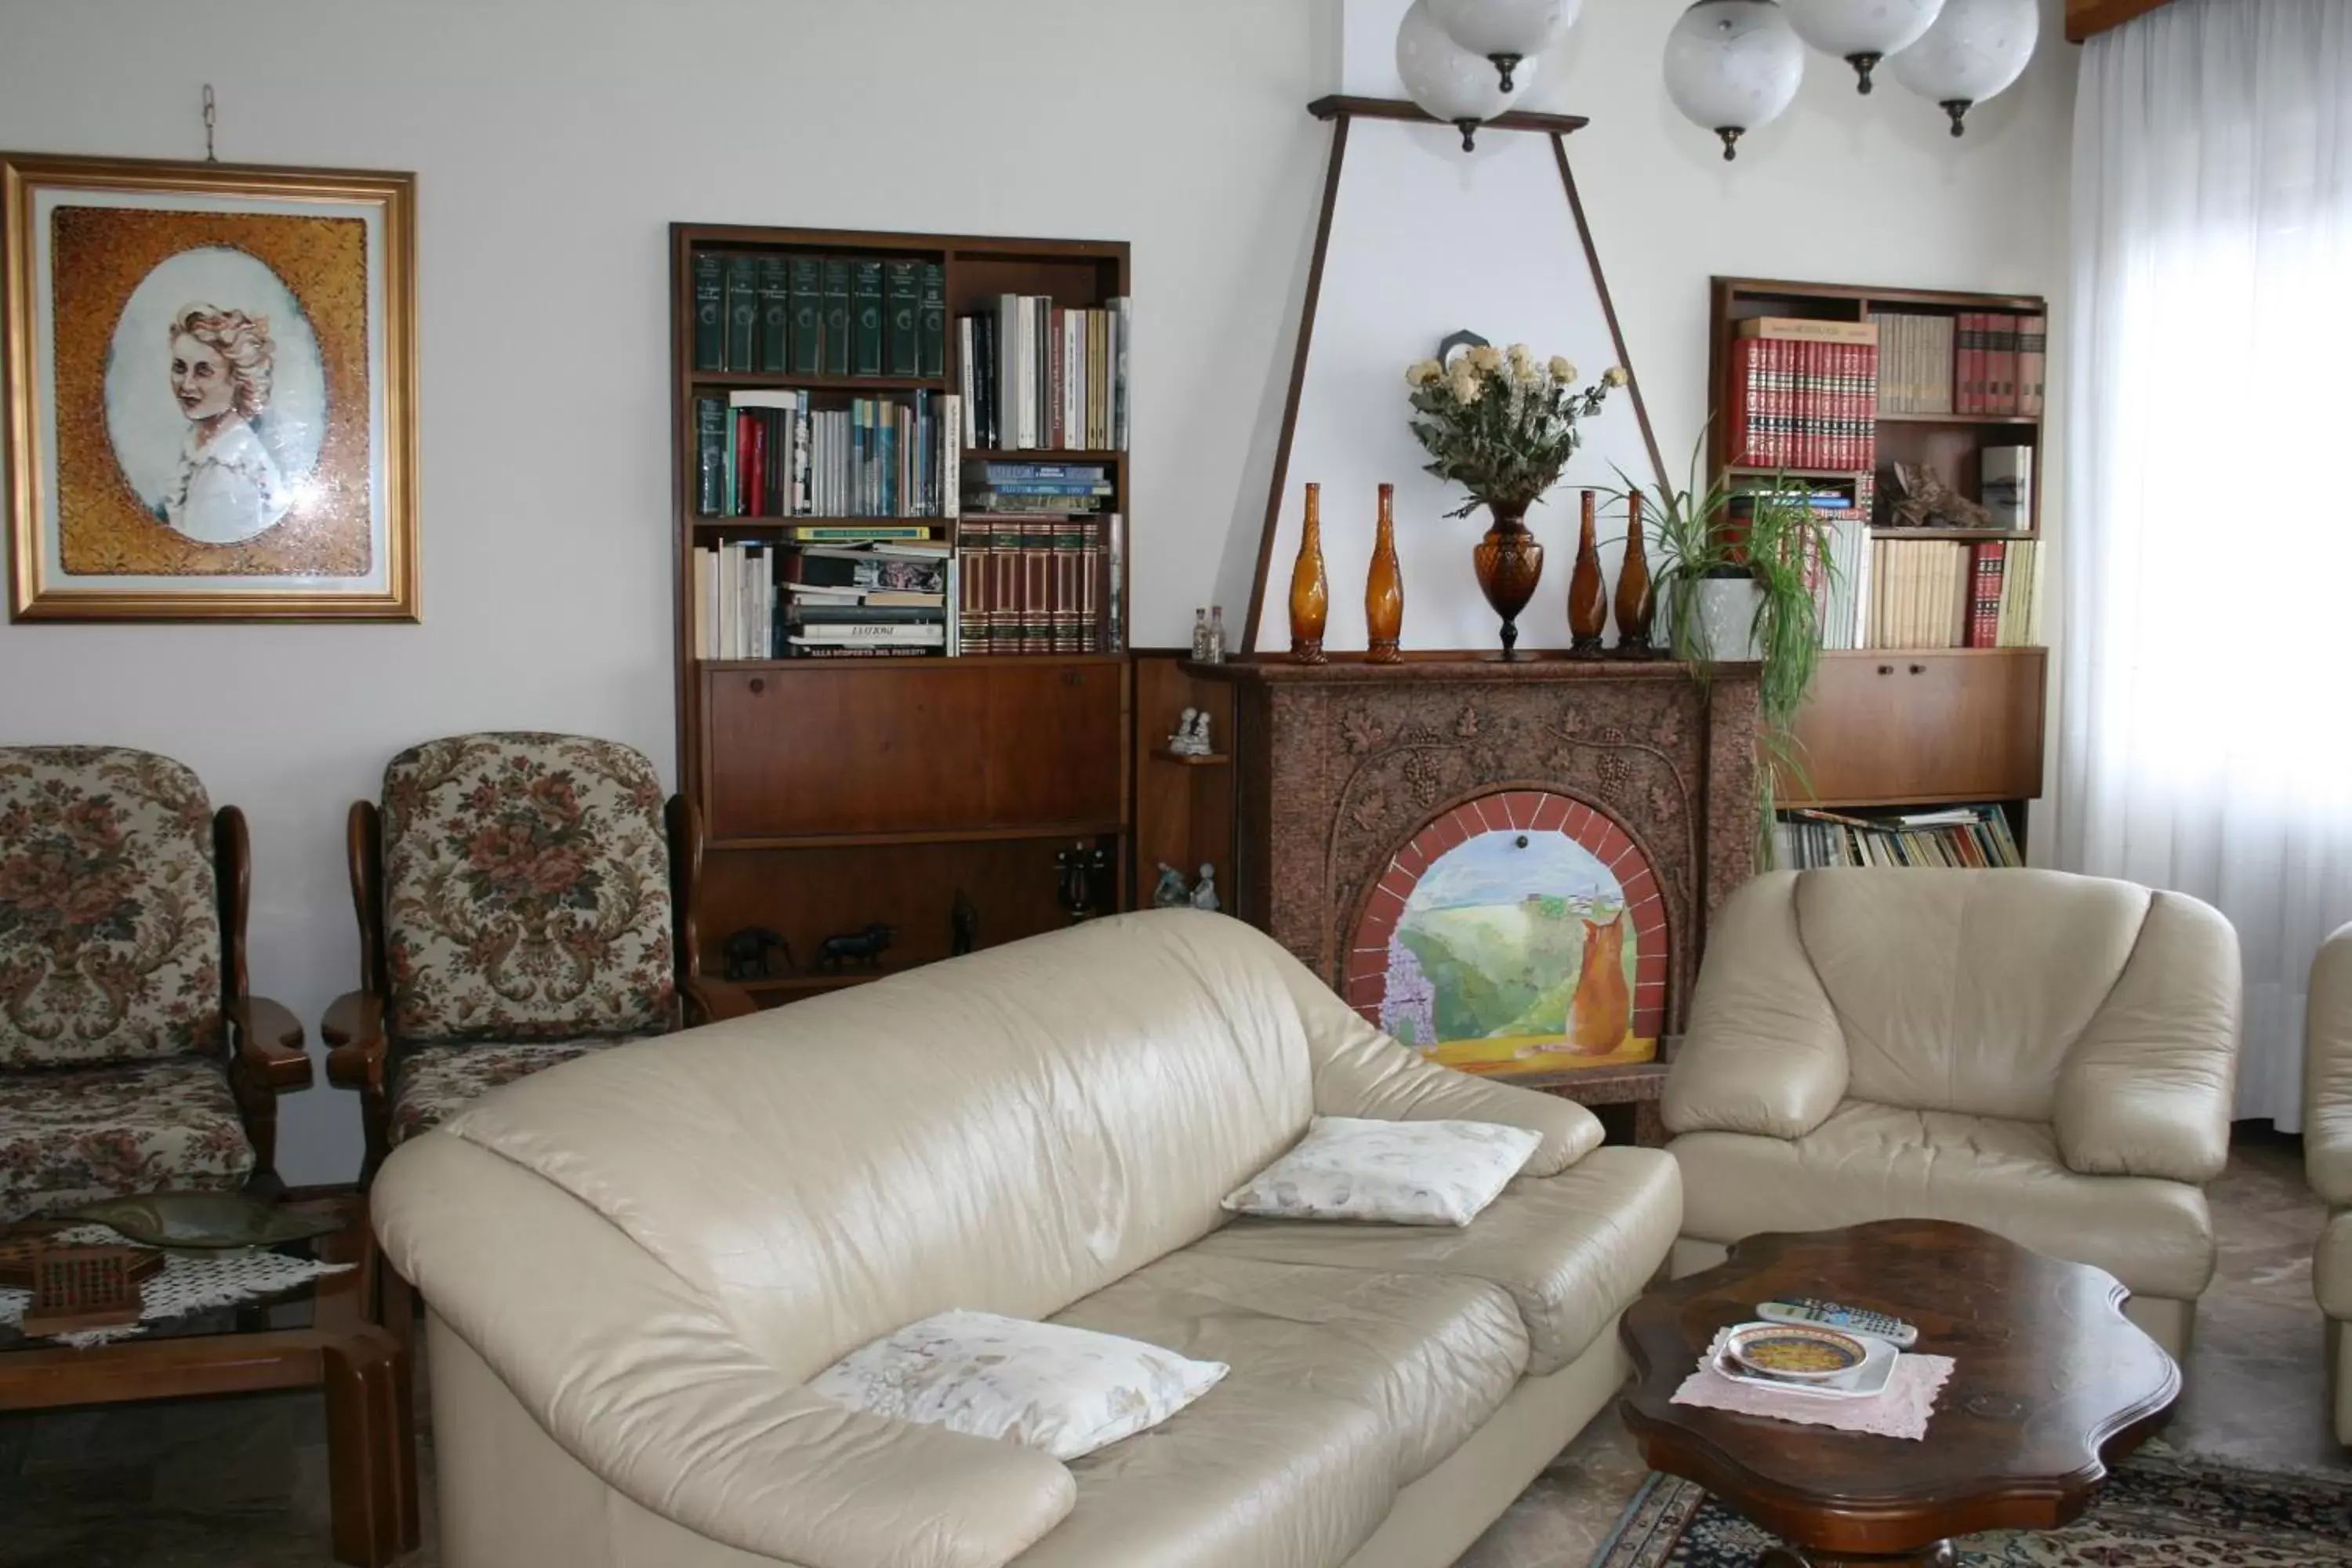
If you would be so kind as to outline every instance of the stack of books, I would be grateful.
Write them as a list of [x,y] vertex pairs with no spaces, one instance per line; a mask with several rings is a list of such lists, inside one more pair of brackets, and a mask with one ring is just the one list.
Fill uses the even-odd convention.
[[2038,542],[1993,540],[1972,542],[1873,537],[1863,513],[1823,514],[1828,537],[1827,565],[1816,588],[1825,649],[1995,647],[2037,646],[2039,629],[2033,607]]
[[692,367],[698,372],[909,378],[944,378],[946,300],[944,266],[919,260],[761,252],[696,251],[692,260],[695,319]]
[[1737,321],[1731,346],[1727,433],[1729,463],[1747,466],[1838,472],[1869,471],[1874,468],[1879,330],[1873,324],[1762,316]]
[[1100,309],[1066,308],[1042,296],[1001,295],[976,314],[957,319],[967,447],[985,449],[1112,450],[1128,446],[1128,359],[1131,321],[1129,300],[1115,297]]
[[1843,867],[2016,868],[2024,863],[2003,812],[1998,805],[1979,804],[1921,813],[1864,817],[1809,809],[1783,814],[1775,828],[1776,865],[1780,868],[1793,869]]
[[1118,618],[1118,585],[1123,571],[1123,526],[1119,514],[1017,517],[968,510],[959,529],[960,651],[968,654],[1088,654],[1124,651],[1124,634]]
[[698,512],[709,517],[955,517],[962,490],[960,438],[962,421],[960,397],[918,391],[902,399],[854,398],[843,408],[814,408],[806,390],[756,390],[697,399]]
[[1872,314],[1871,321],[1879,329],[1881,352],[1877,409],[1880,414],[1950,414],[1953,410],[1955,318],[1949,315],[1926,315],[1884,312]]
[[1997,312],[1965,312],[1957,317],[1953,410],[1963,415],[2039,416],[2044,409],[2047,319]]
[[936,655],[954,652],[958,569],[952,547],[923,527],[877,529],[805,527],[791,529],[782,542],[737,541],[696,549],[693,633],[702,658],[747,659]]

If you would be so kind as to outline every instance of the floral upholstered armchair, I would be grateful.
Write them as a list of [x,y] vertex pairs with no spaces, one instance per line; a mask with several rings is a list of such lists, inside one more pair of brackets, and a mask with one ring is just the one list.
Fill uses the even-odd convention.
[[664,796],[651,763],[635,750],[599,739],[536,732],[486,732],[436,740],[399,753],[385,768],[382,805],[358,801],[350,811],[348,852],[361,940],[362,988],[336,1000],[323,1021],[331,1081],[362,1092],[368,1177],[398,1143],[444,1120],[478,1094],[588,1052],[755,1010],[743,994],[699,979],[693,915],[701,834],[690,802]]
[[245,822],[236,807],[212,810],[202,783],[183,764],[145,752],[100,746],[0,747],[0,1222],[47,1214],[100,1198],[163,1190],[275,1189],[276,1097],[312,1082],[300,1026],[285,1007],[248,994],[244,951],[250,868]]

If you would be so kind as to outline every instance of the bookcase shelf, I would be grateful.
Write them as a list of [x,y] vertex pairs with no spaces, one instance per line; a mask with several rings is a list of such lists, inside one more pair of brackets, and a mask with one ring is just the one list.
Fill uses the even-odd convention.
[[1878,423],[1958,426],[2018,426],[2038,429],[2042,420],[2037,416],[1931,413],[1879,412],[1874,416]]
[[[951,542],[992,513],[952,518],[700,516],[698,400],[751,391],[807,391],[824,410],[866,396],[908,403],[964,392],[958,318],[994,310],[999,296],[1045,297],[1066,310],[1106,310],[1129,292],[1129,247],[1120,241],[906,234],[734,225],[671,226],[671,371],[679,780],[701,814],[707,840],[697,932],[707,970],[718,973],[725,939],[746,926],[775,930],[808,962],[828,936],[887,923],[897,932],[882,968],[749,983],[751,994],[770,1005],[884,978],[950,955],[958,942],[956,910],[976,910],[979,946],[1017,940],[1064,924],[1056,856],[1076,849],[1100,862],[1096,905],[1112,910],[1133,905],[1134,662],[1121,652],[701,660],[696,637],[696,551],[730,539],[782,546],[791,528],[922,525]],[[946,316],[943,374],[877,376],[696,369],[696,262],[709,256],[916,265],[929,269],[929,310]],[[1131,555],[1135,521],[1124,450],[968,450],[965,461],[1102,464]],[[1112,650],[1129,625],[1128,573],[1103,573],[1098,631]],[[803,363],[761,343],[751,363]],[[889,360],[883,363],[933,371],[942,360]]]

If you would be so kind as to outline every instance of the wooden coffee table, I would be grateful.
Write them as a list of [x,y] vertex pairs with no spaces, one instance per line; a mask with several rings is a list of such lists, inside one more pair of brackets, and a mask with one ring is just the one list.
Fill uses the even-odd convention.
[[333,1554],[340,1563],[379,1568],[418,1544],[419,1525],[409,1355],[404,1342],[373,1321],[381,1258],[372,1241],[363,1199],[340,1196],[299,1204],[343,1220],[343,1228],[305,1244],[322,1260],[357,1266],[257,1301],[151,1322],[140,1337],[79,1350],[32,1339],[0,1326],[0,1412],[306,1387],[321,1389],[326,1405]]
[[[1828,1232],[1757,1236],[1737,1245],[1726,1264],[1646,1294],[1626,1312],[1620,1330],[1636,1364],[1635,1381],[1618,1406],[1652,1468],[1687,1478],[1785,1543],[1763,1554],[1765,1568],[1857,1568],[1863,1564],[1949,1565],[1957,1557],[1949,1538],[1993,1528],[2053,1529],[2080,1515],[2110,1462],[2133,1449],[2158,1426],[2180,1390],[2179,1372],[2165,1351],[2121,1314],[2126,1289],[2104,1270],[2052,1259],[1970,1226],[1933,1220],[1893,1220]],[[1719,1328],[1753,1318],[1759,1300],[1809,1296],[1887,1311],[1919,1327],[1918,1349],[1956,1361],[1922,1442],[1863,1435],[1669,1403]]]

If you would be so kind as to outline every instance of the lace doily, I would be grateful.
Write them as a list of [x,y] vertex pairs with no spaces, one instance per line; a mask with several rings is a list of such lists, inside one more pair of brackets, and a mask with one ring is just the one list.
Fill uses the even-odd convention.
[[1726,1377],[1714,1368],[1731,1330],[1720,1331],[1695,1370],[1672,1396],[1671,1403],[1716,1409],[1838,1429],[1922,1441],[1937,1397],[1956,1366],[1951,1357],[1906,1352],[1897,1357],[1885,1390],[1871,1397],[1843,1399],[1764,1388]]
[[[142,1334],[146,1323],[225,1307],[292,1289],[326,1275],[348,1271],[354,1264],[328,1264],[258,1249],[226,1249],[219,1251],[166,1250],[163,1269],[141,1283],[142,1322],[57,1335],[56,1342],[83,1349]],[[136,1245],[106,1226],[86,1225],[58,1232],[52,1240],[61,1246]],[[19,1327],[33,1298],[29,1291],[0,1287],[0,1324]]]

